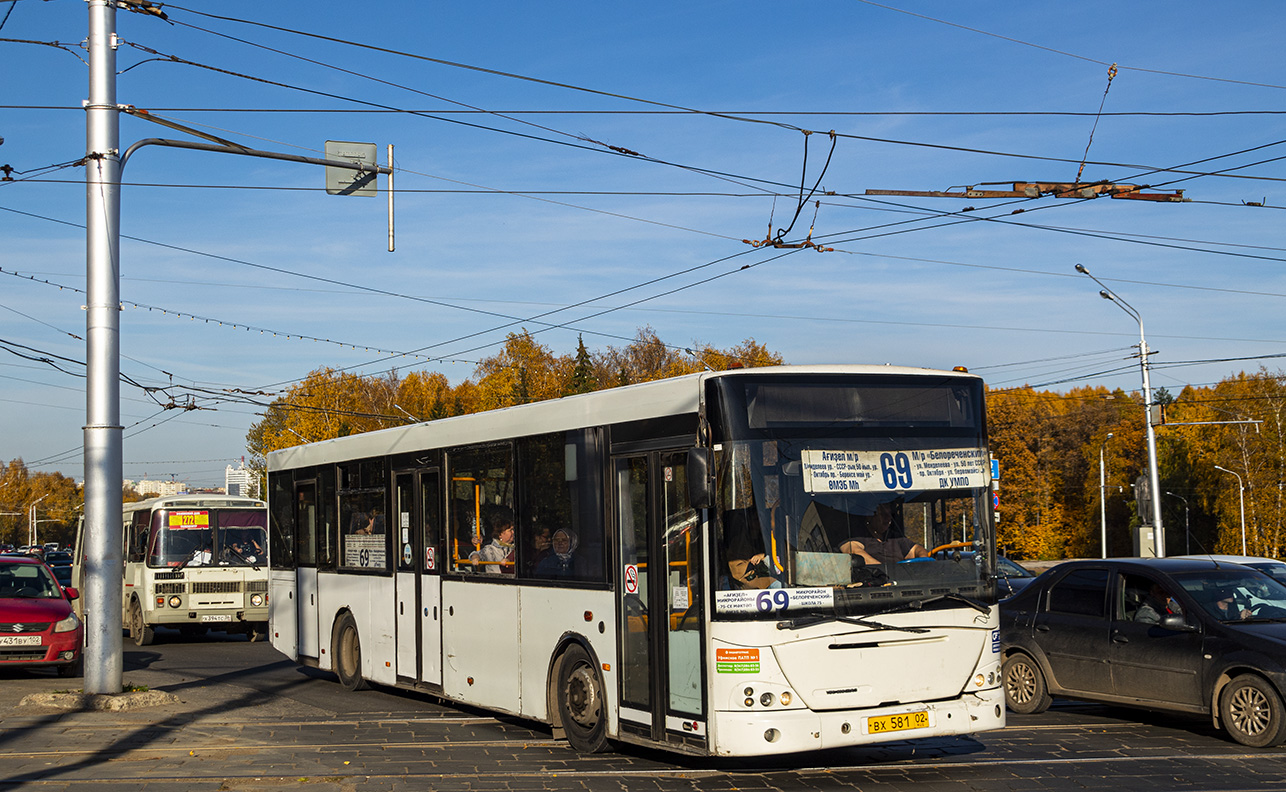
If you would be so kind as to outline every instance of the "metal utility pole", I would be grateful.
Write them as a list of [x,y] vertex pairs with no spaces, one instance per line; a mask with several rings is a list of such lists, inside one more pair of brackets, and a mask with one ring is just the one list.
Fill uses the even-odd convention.
[[1101,286],[1100,296],[1104,299],[1114,302],[1138,322],[1140,333],[1140,344],[1139,344],[1145,414],[1146,440],[1148,454],[1150,489],[1149,493],[1152,506],[1155,552],[1157,557],[1165,557],[1165,545],[1161,506],[1161,497],[1162,493],[1159,482],[1159,470],[1157,456],[1155,431],[1153,421],[1153,409],[1152,392],[1150,387],[1149,360],[1150,351],[1145,338],[1143,321],[1140,314],[1131,306],[1095,277],[1082,264],[1075,264],[1076,271],[1089,277]]
[[87,0],[89,11],[89,97],[86,103],[87,150],[86,154],[87,334],[86,423],[83,429],[85,492],[84,591],[85,614],[84,691],[89,694],[114,694],[122,691],[122,552],[119,537],[123,476],[119,378],[119,240],[120,198],[119,113],[116,103],[116,5],[114,0]]
[[1107,549],[1106,489],[1105,476],[1105,461],[1104,454],[1107,441],[1114,437],[1114,433],[1108,433],[1100,447],[1100,496],[1101,518],[1101,558],[1107,559]]

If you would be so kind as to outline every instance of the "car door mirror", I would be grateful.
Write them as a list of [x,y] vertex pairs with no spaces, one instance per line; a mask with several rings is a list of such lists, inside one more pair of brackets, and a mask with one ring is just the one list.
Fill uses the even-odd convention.
[[1198,628],[1186,621],[1182,615],[1172,614],[1164,617],[1160,623],[1163,628],[1180,632],[1197,632]]

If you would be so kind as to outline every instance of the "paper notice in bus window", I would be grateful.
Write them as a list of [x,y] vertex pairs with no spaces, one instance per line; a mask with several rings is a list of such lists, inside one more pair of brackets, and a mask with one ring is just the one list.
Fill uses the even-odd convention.
[[201,510],[193,511],[169,511],[168,516],[168,527],[172,530],[199,529],[209,529],[209,511]]
[[384,568],[386,564],[385,540],[383,535],[346,535],[344,549],[344,565],[349,567],[370,568]]
[[837,451],[808,449],[801,453],[801,464],[805,491],[812,493],[831,493],[909,491],[986,487],[989,476],[989,460],[983,448],[955,448],[900,451]]

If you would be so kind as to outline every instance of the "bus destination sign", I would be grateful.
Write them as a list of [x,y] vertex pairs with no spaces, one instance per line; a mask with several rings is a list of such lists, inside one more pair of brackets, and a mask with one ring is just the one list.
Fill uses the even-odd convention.
[[801,454],[804,489],[810,493],[828,493],[931,490],[986,487],[988,481],[989,459],[982,448],[954,448],[950,449],[923,449],[904,451],[839,451],[808,449]]

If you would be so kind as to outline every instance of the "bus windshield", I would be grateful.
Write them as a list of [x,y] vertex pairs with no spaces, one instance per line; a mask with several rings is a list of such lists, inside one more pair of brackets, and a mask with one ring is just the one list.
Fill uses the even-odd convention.
[[715,618],[771,618],[867,616],[935,602],[984,608],[995,602],[989,461],[983,425],[981,384],[974,378],[883,377],[877,382],[849,376],[839,380],[819,376],[813,381],[740,383],[735,376],[716,380],[715,473]]
[[215,508],[174,508],[153,511],[147,564],[154,567],[199,566],[258,566],[266,563],[266,511],[262,509]]

